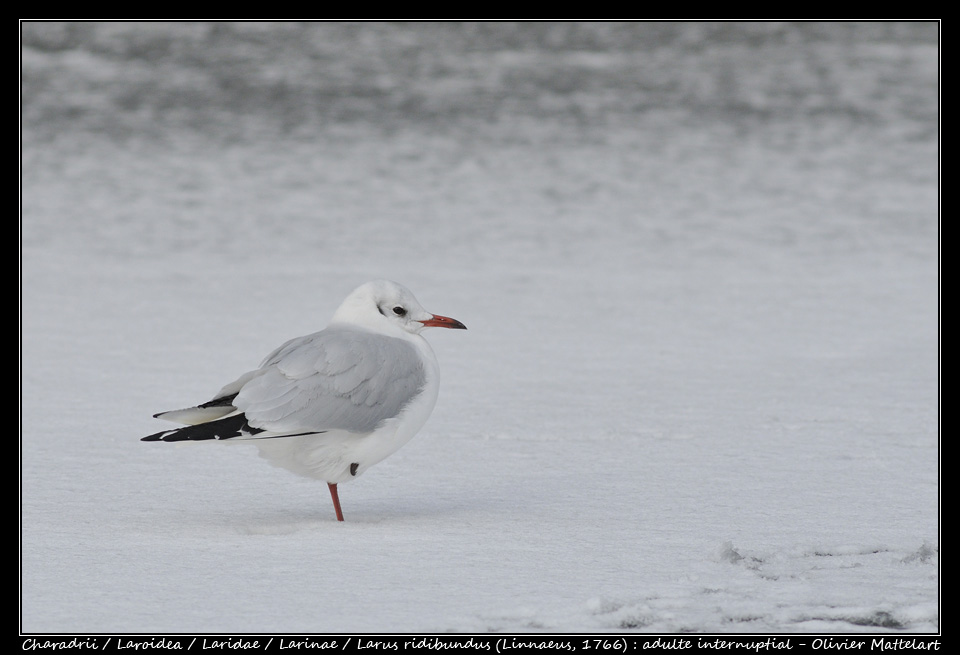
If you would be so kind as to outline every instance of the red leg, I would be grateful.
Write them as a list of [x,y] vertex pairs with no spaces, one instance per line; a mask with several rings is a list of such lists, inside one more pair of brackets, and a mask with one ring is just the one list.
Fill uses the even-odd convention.
[[339,521],[344,521],[341,509],[338,495],[337,486],[335,483],[328,483],[328,486],[333,502],[338,522]]

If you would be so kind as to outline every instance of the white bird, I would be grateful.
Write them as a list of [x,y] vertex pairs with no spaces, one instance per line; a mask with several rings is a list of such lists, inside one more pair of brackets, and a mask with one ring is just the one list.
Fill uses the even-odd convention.
[[259,368],[226,385],[209,401],[195,407],[159,413],[155,417],[187,425],[146,436],[142,441],[232,440],[254,442],[268,461],[298,474],[327,482],[339,522],[343,520],[336,484],[354,479],[404,445],[421,429],[435,406],[439,388],[439,367],[432,349],[419,333],[427,327],[467,329],[460,321],[426,312],[408,289],[392,281],[378,280],[359,286],[343,301],[325,330],[290,340],[268,355]]

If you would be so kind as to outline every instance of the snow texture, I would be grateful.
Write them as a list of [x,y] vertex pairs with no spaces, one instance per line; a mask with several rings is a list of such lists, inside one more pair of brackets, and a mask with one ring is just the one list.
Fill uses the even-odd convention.
[[[22,23],[21,409],[21,630],[28,632],[820,632],[910,633],[939,631],[939,371],[938,25],[934,23],[28,23]],[[342,298],[358,284],[381,276],[407,285],[428,310],[463,320],[469,332],[428,331],[443,376],[437,409],[414,441],[339,492],[347,522],[336,522],[325,486],[266,465],[252,447],[217,443],[145,444],[139,438],[166,427],[151,414],[206,399],[287,339],[323,328]]]

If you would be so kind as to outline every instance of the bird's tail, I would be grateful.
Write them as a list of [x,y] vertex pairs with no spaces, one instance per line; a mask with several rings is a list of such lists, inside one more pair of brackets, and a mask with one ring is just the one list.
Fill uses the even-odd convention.
[[197,406],[158,413],[153,417],[185,425],[196,425],[217,420],[236,412],[237,408],[233,404],[233,400],[237,397],[237,392],[231,395],[220,397]]

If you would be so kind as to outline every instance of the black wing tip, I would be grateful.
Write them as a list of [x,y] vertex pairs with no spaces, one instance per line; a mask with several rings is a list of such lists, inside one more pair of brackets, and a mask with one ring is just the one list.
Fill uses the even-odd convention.
[[151,442],[158,441],[170,442],[189,441],[224,440],[254,435],[263,432],[265,429],[250,426],[244,414],[240,414],[206,423],[165,430],[140,439],[143,441]]
[[152,434],[147,436],[140,439],[140,441],[148,442],[163,441],[171,441],[177,439],[169,439],[166,437],[174,435],[178,430],[168,430]]
[[237,397],[239,392],[220,397],[199,405],[198,408],[205,408],[227,406],[233,406],[233,400]]

